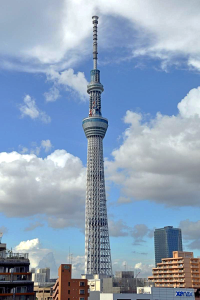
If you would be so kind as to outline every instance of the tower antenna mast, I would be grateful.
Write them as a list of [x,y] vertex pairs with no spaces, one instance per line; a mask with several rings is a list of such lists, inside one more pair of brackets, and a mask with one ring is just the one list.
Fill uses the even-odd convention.
[[98,16],[94,16],[92,17],[93,21],[93,69],[96,70],[97,68],[97,61],[98,57],[97,59],[98,51],[98,42],[97,29],[98,21],[99,17]]

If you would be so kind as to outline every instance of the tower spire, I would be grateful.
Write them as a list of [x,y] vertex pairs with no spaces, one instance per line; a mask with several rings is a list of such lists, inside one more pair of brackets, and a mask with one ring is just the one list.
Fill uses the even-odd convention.
[[92,17],[93,21],[93,69],[95,69],[96,71],[97,67],[97,53],[98,55],[97,48],[97,32],[98,18],[100,17],[96,16],[94,16]]

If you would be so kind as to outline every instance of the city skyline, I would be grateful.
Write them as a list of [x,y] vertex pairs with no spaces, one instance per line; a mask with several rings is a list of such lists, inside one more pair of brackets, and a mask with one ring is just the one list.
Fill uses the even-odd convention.
[[141,277],[154,265],[154,252],[153,233],[154,229],[166,226],[180,227],[183,235],[183,251],[194,251],[195,258],[200,255],[199,182],[200,95],[199,72],[199,2],[191,0],[193,5],[177,0],[162,4],[155,0],[150,3],[124,0],[123,6],[119,1],[96,1],[95,7],[93,2],[62,0],[56,7],[53,1],[16,4],[16,2],[9,0],[12,12],[7,5],[2,5],[1,18],[4,25],[0,31],[1,42],[0,51],[1,62],[0,83],[0,132],[1,136],[0,151],[0,201],[1,221],[0,228],[4,233],[2,242],[21,251],[29,252],[34,267],[48,252],[53,252],[58,265],[67,262],[68,251],[73,252],[74,276],[84,271],[84,217],[87,145],[84,133],[81,127],[81,121],[86,115],[88,104],[87,85],[90,80],[88,71],[92,69],[92,53],[91,17],[95,14],[99,15],[99,65],[105,90],[103,97],[103,110],[109,121],[109,128],[104,141],[105,173],[111,248],[112,252],[113,270],[141,268]]

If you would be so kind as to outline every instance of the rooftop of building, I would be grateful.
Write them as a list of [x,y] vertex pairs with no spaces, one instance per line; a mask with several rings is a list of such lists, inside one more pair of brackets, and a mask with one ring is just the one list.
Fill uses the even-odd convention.
[[157,231],[170,229],[177,230],[182,230],[179,228],[175,228],[172,226],[166,226],[162,228],[158,228],[154,230]]
[[0,243],[0,261],[11,260],[28,260],[28,253],[15,253],[11,250],[7,250],[6,245],[5,243]]

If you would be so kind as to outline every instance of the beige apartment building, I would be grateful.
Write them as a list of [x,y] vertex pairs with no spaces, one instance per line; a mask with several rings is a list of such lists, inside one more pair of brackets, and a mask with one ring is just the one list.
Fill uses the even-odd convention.
[[170,287],[179,288],[177,287],[186,288],[196,288],[194,289],[200,288],[200,258],[193,258],[193,252],[173,251],[173,258],[163,258],[161,263],[158,263],[156,268],[153,268],[152,271],[153,274],[148,279],[155,282],[155,287]]

